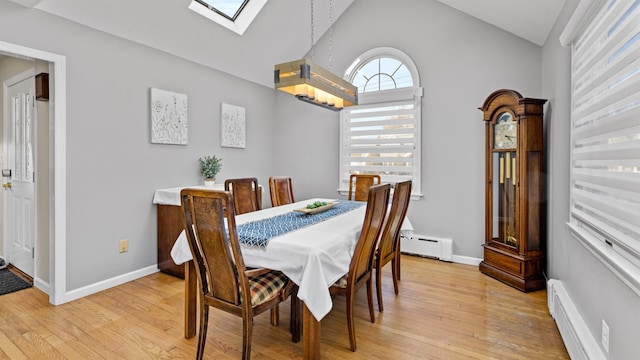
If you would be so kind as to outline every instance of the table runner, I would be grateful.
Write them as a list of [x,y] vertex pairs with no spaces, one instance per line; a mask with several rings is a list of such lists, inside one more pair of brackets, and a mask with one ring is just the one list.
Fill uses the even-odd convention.
[[341,201],[331,209],[315,214],[306,214],[301,212],[293,211],[277,216],[247,223],[236,226],[240,244],[250,247],[258,247],[262,248],[266,246],[271,238],[308,226],[327,220],[333,217],[360,207],[367,204],[365,202],[347,201]]

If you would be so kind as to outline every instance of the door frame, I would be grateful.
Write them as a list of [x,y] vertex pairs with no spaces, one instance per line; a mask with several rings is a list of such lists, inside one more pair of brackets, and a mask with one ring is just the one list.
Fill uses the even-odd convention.
[[52,175],[49,180],[49,290],[49,302],[54,305],[59,305],[66,302],[66,177],[66,57],[61,55],[2,41],[0,41],[0,53],[5,53],[49,62],[49,68],[50,78],[53,84],[50,94],[49,119],[50,124],[49,129],[49,158],[52,165]]

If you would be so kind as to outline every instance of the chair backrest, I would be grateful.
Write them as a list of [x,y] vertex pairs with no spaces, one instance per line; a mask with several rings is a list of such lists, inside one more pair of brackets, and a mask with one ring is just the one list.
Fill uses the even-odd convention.
[[202,288],[203,295],[225,303],[240,306],[248,301],[242,301],[242,294],[250,294],[248,279],[244,274],[246,269],[243,260],[236,230],[233,196],[230,192],[213,190],[183,189],[181,193],[181,201],[184,214],[184,224],[189,245],[193,256],[196,272]]
[[273,207],[289,204],[295,202],[293,194],[292,183],[291,177],[285,176],[273,176],[269,178],[269,182],[271,201]]
[[375,185],[369,188],[368,195],[367,206],[362,229],[350,264],[348,280],[346,281],[357,282],[364,275],[371,272],[374,258],[373,254],[386,216],[390,190],[390,184],[383,184],[381,185]]
[[399,182],[395,184],[393,197],[390,211],[386,219],[385,225],[380,236],[380,241],[378,245],[379,258],[384,258],[396,251],[399,241],[402,224],[406,216],[411,194],[412,185],[412,181]]
[[368,191],[371,186],[381,183],[380,175],[374,174],[351,174],[350,176],[349,185],[348,200],[361,201],[367,201],[368,197]]
[[236,214],[242,214],[255,211],[262,209],[262,200],[261,191],[258,184],[257,178],[239,178],[235,179],[229,179],[225,180],[225,191],[232,191]]

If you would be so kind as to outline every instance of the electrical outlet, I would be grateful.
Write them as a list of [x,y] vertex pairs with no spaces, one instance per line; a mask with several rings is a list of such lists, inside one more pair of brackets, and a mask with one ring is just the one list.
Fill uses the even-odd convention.
[[126,239],[119,241],[119,252],[122,253],[128,251],[128,240]]
[[609,353],[609,342],[610,338],[609,327],[603,318],[602,323],[602,345],[606,352]]

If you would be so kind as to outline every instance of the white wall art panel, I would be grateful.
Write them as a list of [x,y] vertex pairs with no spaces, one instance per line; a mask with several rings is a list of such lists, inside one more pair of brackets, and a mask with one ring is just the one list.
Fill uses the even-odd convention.
[[184,145],[188,144],[188,122],[187,95],[153,88],[151,88],[151,143]]
[[221,147],[246,148],[246,138],[245,133],[246,129],[245,124],[245,108],[243,107],[221,103]]

